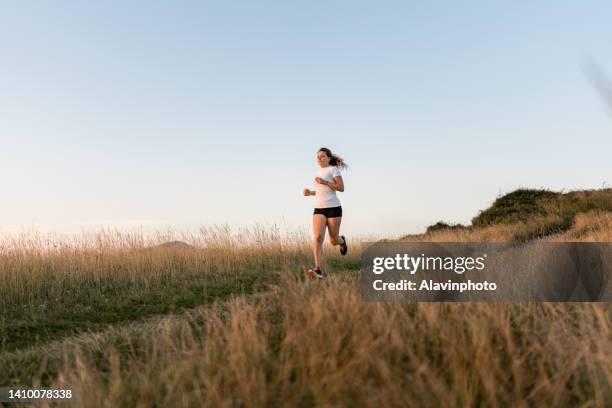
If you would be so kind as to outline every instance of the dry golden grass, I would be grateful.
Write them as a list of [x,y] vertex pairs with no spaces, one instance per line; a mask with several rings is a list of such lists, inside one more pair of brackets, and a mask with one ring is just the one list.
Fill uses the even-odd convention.
[[[510,242],[517,237],[524,236],[544,229],[548,225],[562,222],[561,216],[552,214],[544,217],[535,217],[527,221],[510,224],[502,224],[479,228],[447,229],[438,230],[428,234],[407,236],[400,241],[409,242],[425,241],[430,242],[485,242],[489,243],[502,242]],[[568,231],[543,237],[543,240],[561,242],[571,241],[598,242],[612,242],[612,212],[590,211],[577,214],[571,227]]]
[[[64,237],[34,233],[0,236],[0,311],[7,311],[15,305],[34,305],[41,301],[79,295],[79,291],[98,287],[113,288],[129,287],[134,290],[185,279],[194,276],[199,276],[283,268],[304,264],[309,254],[309,242],[304,233],[292,232],[283,234],[276,228],[258,226],[233,232],[228,226],[203,227],[197,234],[180,234],[169,232],[146,235],[141,232],[124,233],[108,230],[86,233],[68,238]],[[189,245],[162,245],[171,241],[184,242]]]
[[412,235],[401,239],[401,241],[410,242],[422,242],[420,241],[434,242],[509,242],[514,235],[519,231],[526,228],[521,224],[512,224],[510,225],[499,225],[475,229],[444,229],[433,232],[429,234],[419,235]]
[[559,238],[564,241],[587,242],[612,242],[612,212],[593,211],[586,213],[578,214],[575,219],[571,230],[564,234],[562,234],[558,237],[551,237],[551,239]]
[[67,359],[56,386],[71,386],[76,392],[79,406],[374,406],[570,406],[584,404],[603,407],[609,402],[612,379],[612,316],[608,307],[592,304],[425,304],[362,302],[354,276],[338,274],[322,282],[305,283],[291,275],[270,292],[255,298],[239,298],[178,318],[166,318],[151,329],[151,336],[125,337],[113,342],[128,344],[137,351],[126,356],[102,343],[91,342]]
[[[190,275],[234,273],[241,270],[265,271],[270,268],[281,268],[281,281],[262,293],[238,296],[177,314],[131,323],[123,322],[92,333],[62,338],[41,352],[48,358],[63,354],[59,370],[39,369],[50,376],[52,387],[71,387],[75,392],[77,406],[492,406],[607,406],[612,398],[612,310],[609,304],[386,303],[361,301],[356,271],[339,270],[322,281],[305,282],[300,272],[311,263],[309,234],[282,235],[276,230],[232,231],[222,227],[202,230],[199,235],[189,237],[166,234],[154,237],[116,235],[83,237],[69,243],[29,237],[0,241],[0,288],[7,297],[0,300],[4,307],[70,294],[68,289],[88,294],[83,288],[101,286],[141,290],[159,288]],[[545,229],[561,219],[555,214],[518,223],[474,229],[442,230],[405,239],[440,242],[507,242]],[[612,214],[594,211],[578,214],[569,230],[542,238],[553,241],[585,241],[612,242]],[[175,240],[186,242],[193,247],[159,244]],[[351,256],[359,257],[358,245],[351,245]],[[335,261],[329,250],[326,260]],[[19,358],[21,351],[6,358]]]

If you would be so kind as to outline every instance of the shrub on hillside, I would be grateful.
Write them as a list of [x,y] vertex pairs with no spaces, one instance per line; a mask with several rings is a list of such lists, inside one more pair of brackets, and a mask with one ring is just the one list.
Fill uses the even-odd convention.
[[517,189],[517,190],[497,198],[490,207],[480,212],[477,216],[472,219],[472,226],[479,227],[496,224],[506,224],[524,221],[535,216],[541,216],[546,215],[546,211],[542,206],[538,205],[538,201],[545,199],[551,199],[561,194],[547,190],[525,189]]
[[449,224],[443,221],[438,221],[438,222],[432,225],[428,226],[426,230],[426,234],[430,233],[444,229],[462,229],[467,228],[463,225],[459,224]]

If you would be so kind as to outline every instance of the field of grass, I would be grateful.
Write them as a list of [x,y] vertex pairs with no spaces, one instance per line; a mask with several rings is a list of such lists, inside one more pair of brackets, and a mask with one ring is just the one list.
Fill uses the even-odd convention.
[[[310,246],[307,237],[299,234],[281,235],[277,229],[257,227],[237,232],[224,227],[202,228],[199,234],[178,237],[171,235],[146,236],[141,233],[124,234],[108,231],[73,238],[69,241],[58,239],[53,240],[38,234],[24,234],[18,237],[5,236],[0,238],[0,379],[0,385],[29,385],[39,382],[48,386],[57,373],[61,356],[53,351],[57,344],[85,333],[100,332],[112,327],[129,326],[165,315],[179,314],[186,310],[236,296],[245,296],[267,290],[286,273],[302,274],[311,264]],[[348,268],[355,270],[359,268],[358,252],[348,257],[328,256],[327,270]]]
[[[101,232],[69,239],[30,234],[0,237],[0,385],[39,385],[73,388],[78,406],[424,406],[608,406],[612,398],[612,308],[607,303],[550,303],[534,304],[362,302],[359,295],[359,249],[354,240],[349,257],[341,257],[332,247],[326,247],[325,270],[330,274],[322,281],[304,280],[304,272],[311,266],[310,241],[307,233],[283,234],[273,227],[236,231],[217,226],[192,235]],[[612,189],[590,192],[517,194],[500,198],[467,226],[440,225],[421,235],[405,236],[404,241],[505,242],[531,240],[612,242]]]

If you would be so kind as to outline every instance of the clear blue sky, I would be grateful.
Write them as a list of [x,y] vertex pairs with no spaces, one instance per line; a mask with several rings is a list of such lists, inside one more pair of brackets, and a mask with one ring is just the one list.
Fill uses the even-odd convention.
[[174,226],[179,228],[227,222],[234,226],[281,222],[299,227],[310,225],[312,198],[301,197],[302,188],[313,185],[316,149],[324,144],[343,155],[352,168],[345,175],[346,191],[339,195],[345,209],[343,223],[346,233],[366,233],[390,236],[419,231],[439,219],[466,223],[500,194],[521,187],[543,187],[555,190],[593,188],[612,183],[612,107],[607,107],[584,75],[583,64],[593,57],[612,77],[612,3],[603,1],[492,2],[488,1],[374,2],[341,1],[299,2],[55,2],[14,1],[0,5],[0,169],[2,176],[0,230],[36,225],[43,230],[68,231],[87,226]]

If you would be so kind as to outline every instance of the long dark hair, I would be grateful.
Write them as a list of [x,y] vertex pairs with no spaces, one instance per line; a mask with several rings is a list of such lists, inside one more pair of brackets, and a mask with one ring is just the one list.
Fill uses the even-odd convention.
[[325,152],[326,154],[330,159],[329,165],[333,166],[337,166],[339,168],[343,169],[347,169],[349,167],[348,166],[342,157],[332,153],[330,149],[325,147],[321,147],[318,151],[319,152]]

